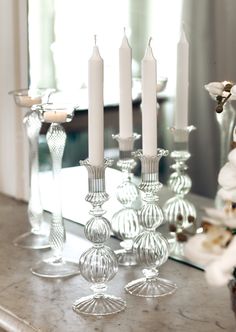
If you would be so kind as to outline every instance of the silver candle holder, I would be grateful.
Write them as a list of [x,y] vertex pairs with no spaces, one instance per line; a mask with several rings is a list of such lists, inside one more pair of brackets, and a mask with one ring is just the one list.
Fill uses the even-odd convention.
[[169,176],[168,185],[174,196],[168,200],[166,202],[163,207],[165,217],[170,225],[170,230],[174,237],[169,241],[172,243],[171,252],[176,254],[183,255],[181,235],[183,230],[191,227],[194,223],[197,215],[195,206],[185,197],[190,191],[192,186],[192,182],[190,177],[187,173],[188,166],[185,164],[191,156],[188,148],[189,134],[196,129],[194,126],[189,126],[183,129],[178,129],[171,126],[170,131],[173,136],[174,144],[174,148],[170,155],[174,159],[175,163],[170,167],[175,171]]
[[135,237],[133,245],[133,249],[137,256],[138,262],[146,267],[143,270],[144,277],[130,282],[125,286],[125,290],[132,295],[144,297],[158,297],[173,293],[177,287],[172,281],[160,278],[158,268],[167,261],[169,253],[169,245],[167,240],[157,229],[164,221],[164,215],[158,203],[158,193],[162,186],[162,185],[159,181],[159,162],[162,156],[168,156],[168,151],[158,148],[156,156],[147,156],[143,155],[141,150],[139,150],[133,154],[141,160],[141,176],[142,180],[139,189],[144,192],[143,203],[140,213],[140,222],[143,229],[140,234]]
[[118,264],[116,256],[112,249],[103,243],[110,237],[111,226],[109,221],[104,217],[105,211],[102,206],[108,199],[109,197],[105,190],[105,169],[113,164],[111,160],[105,160],[104,165],[98,166],[91,165],[88,160],[86,160],[79,163],[85,166],[88,172],[88,185],[89,191],[85,199],[88,202],[92,204],[92,209],[90,213],[93,217],[86,223],[84,231],[86,238],[93,243],[93,246],[87,250],[81,255],[79,263],[81,275],[92,284],[91,288],[94,294],[81,298],[74,303],[72,307],[76,313],[95,316],[100,316],[114,314],[119,312],[125,309],[126,305],[125,301],[122,299],[106,293],[107,287],[105,283],[114,278],[118,270]]
[[117,199],[124,207],[113,215],[111,223],[113,232],[116,237],[122,240],[120,243],[121,249],[115,251],[119,265],[130,266],[137,265],[137,260],[132,248],[133,244],[133,239],[140,231],[138,211],[134,207],[135,203],[140,197],[138,188],[132,180],[133,176],[132,172],[137,164],[132,155],[134,143],[141,136],[135,133],[131,137],[125,138],[121,138],[120,135],[112,135],[113,139],[117,140],[119,145],[119,159],[116,165],[121,169],[122,175],[122,182],[117,188],[116,195]]

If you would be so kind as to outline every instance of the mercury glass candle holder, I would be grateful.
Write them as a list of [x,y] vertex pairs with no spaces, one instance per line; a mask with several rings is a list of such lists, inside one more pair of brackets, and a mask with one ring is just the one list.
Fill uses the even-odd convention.
[[28,220],[32,229],[14,239],[13,244],[24,248],[35,249],[43,249],[49,247],[48,235],[42,230],[43,212],[40,195],[39,176],[38,147],[38,142],[41,125],[40,116],[38,110],[32,110],[31,108],[33,105],[42,103],[42,98],[45,97],[49,98],[50,93],[54,90],[36,89],[35,90],[29,89],[22,89],[9,92],[9,94],[13,96],[16,104],[23,109],[28,109],[23,120],[29,144],[29,152],[30,186],[29,192],[28,215]]
[[131,266],[132,265],[137,265],[137,260],[132,248],[133,244],[133,239],[140,231],[139,218],[137,209],[134,208],[134,205],[140,197],[138,188],[132,180],[133,176],[132,171],[137,164],[132,155],[134,144],[134,142],[140,138],[140,135],[134,133],[131,137],[125,138],[121,138],[120,135],[112,135],[113,139],[117,140],[119,144],[119,154],[120,156],[117,165],[122,171],[122,183],[117,187],[116,198],[124,207],[113,215],[111,223],[113,232],[116,237],[122,240],[120,243],[121,249],[115,251],[117,256],[119,265]]
[[144,203],[140,213],[140,221],[143,231],[134,238],[133,249],[137,256],[139,263],[145,266],[143,270],[144,277],[130,282],[125,286],[125,290],[132,295],[143,297],[159,297],[173,293],[177,289],[176,284],[171,281],[159,277],[159,267],[167,261],[169,253],[169,245],[167,240],[157,229],[164,221],[164,215],[162,210],[158,204],[158,193],[162,186],[162,185],[159,181],[159,162],[162,156],[167,156],[168,151],[158,148],[156,156],[149,157],[142,154],[141,150],[135,151],[135,156],[141,159],[141,176],[142,180],[139,188],[144,194],[143,199]]
[[84,200],[92,204],[92,209],[90,213],[93,217],[86,223],[84,231],[86,238],[93,243],[93,246],[87,250],[81,255],[79,263],[81,275],[89,282],[93,284],[91,288],[94,294],[78,299],[73,305],[73,309],[76,313],[95,316],[100,316],[114,314],[119,312],[125,309],[126,305],[125,301],[122,299],[106,293],[107,287],[105,283],[114,278],[118,270],[118,264],[116,256],[112,249],[104,244],[106,240],[110,237],[110,230],[111,232],[110,222],[104,217],[105,211],[102,206],[108,199],[108,195],[105,190],[105,169],[112,164],[112,160],[105,160],[104,165],[98,166],[91,165],[88,160],[80,162],[87,168],[88,174],[88,184],[89,192]]
[[193,203],[186,199],[186,195],[191,191],[192,183],[190,176],[186,172],[189,167],[185,164],[191,156],[190,152],[188,150],[188,146],[189,134],[196,128],[193,126],[189,126],[183,129],[170,128],[170,131],[173,136],[174,142],[174,149],[170,155],[176,162],[170,167],[175,171],[169,176],[168,185],[174,196],[165,202],[163,208],[166,220],[167,220],[170,226],[170,230],[174,237],[170,239],[171,245],[171,252],[177,254],[182,255],[183,253],[181,237],[179,239],[179,234],[181,235],[183,230],[192,226],[196,218],[196,209]]
[[51,124],[47,132],[46,137],[52,161],[53,183],[51,198],[52,213],[50,227],[49,243],[53,252],[52,256],[37,263],[31,270],[33,274],[41,277],[56,278],[68,277],[79,273],[79,265],[73,262],[67,261],[63,256],[63,249],[66,238],[66,232],[62,215],[61,198],[61,189],[60,176],[62,160],[66,141],[66,133],[61,123],[69,122],[72,120],[74,112],[74,107],[67,104],[49,104],[44,104],[35,106],[35,109],[41,112],[41,118],[42,122],[52,123]]

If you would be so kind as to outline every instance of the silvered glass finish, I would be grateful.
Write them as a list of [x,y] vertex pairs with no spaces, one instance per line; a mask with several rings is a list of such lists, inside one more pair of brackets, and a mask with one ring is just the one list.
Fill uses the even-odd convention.
[[94,294],[79,299],[73,304],[72,308],[76,313],[95,316],[103,316],[117,313],[125,309],[125,301],[112,295],[106,293],[107,288],[106,283],[110,280],[114,278],[118,270],[118,263],[115,253],[104,243],[110,236],[110,222],[104,217],[105,211],[102,206],[108,199],[108,195],[105,190],[105,168],[113,163],[109,160],[105,160],[104,165],[98,166],[91,165],[88,160],[80,162],[88,169],[88,183],[89,191],[85,199],[93,205],[90,213],[93,217],[85,224],[85,235],[87,239],[93,243],[93,246],[87,250],[81,255],[79,263],[81,274],[88,282],[93,283],[91,288]]
[[125,290],[132,295],[143,297],[158,297],[173,293],[176,289],[176,285],[172,282],[168,280],[160,278],[158,270],[161,265],[165,263],[168,258],[169,250],[168,240],[156,230],[164,221],[164,216],[162,210],[158,204],[158,192],[162,186],[159,180],[158,171],[159,173],[159,161],[162,156],[166,156],[168,152],[162,149],[158,149],[157,155],[152,157],[144,156],[140,150],[135,153],[136,156],[140,158],[142,169],[142,181],[139,187],[144,193],[143,199],[144,203],[140,213],[140,222],[143,229],[134,239],[133,249],[137,256],[139,263],[145,267],[143,270],[144,277],[130,282],[125,286]]

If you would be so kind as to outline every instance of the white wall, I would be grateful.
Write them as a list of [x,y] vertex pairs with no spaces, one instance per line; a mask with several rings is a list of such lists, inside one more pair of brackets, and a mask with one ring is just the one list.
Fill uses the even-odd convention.
[[13,97],[8,95],[8,91],[21,88],[28,86],[28,71],[27,36],[27,0],[0,0],[0,93],[0,192],[1,192],[19,199],[27,199],[28,193],[28,162],[27,143],[22,122],[24,112],[14,104]]

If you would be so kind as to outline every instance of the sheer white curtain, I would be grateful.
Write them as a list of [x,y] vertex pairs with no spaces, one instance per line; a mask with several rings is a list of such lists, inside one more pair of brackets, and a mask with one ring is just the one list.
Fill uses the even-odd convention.
[[28,171],[27,144],[22,123],[23,115],[23,111],[15,105],[12,96],[8,95],[8,91],[28,86],[28,69],[27,32],[27,0],[1,0],[0,3],[0,96],[0,191],[6,194],[14,197],[18,199],[27,199],[28,191]]

